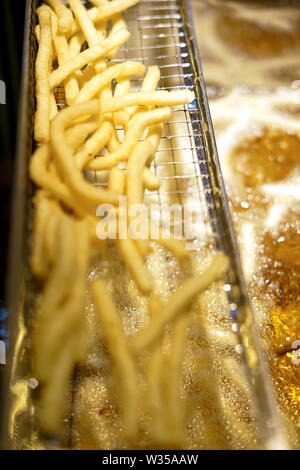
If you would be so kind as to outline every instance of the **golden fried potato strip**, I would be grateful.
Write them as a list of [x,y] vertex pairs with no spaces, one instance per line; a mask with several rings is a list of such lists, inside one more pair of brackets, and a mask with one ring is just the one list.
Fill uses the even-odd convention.
[[62,34],[70,32],[73,22],[73,16],[71,10],[67,8],[61,0],[45,0],[49,5],[55,12],[58,18],[58,28],[60,33]]
[[126,179],[125,172],[121,169],[116,167],[111,170],[109,174],[108,185],[108,189],[113,192],[114,192],[120,195],[125,195]]
[[159,178],[148,168],[147,167],[144,169],[143,176],[143,183],[144,187],[150,191],[154,191],[158,190],[161,184],[161,182]]
[[153,281],[147,268],[145,265],[143,260],[134,241],[128,238],[129,239],[118,239],[115,241],[118,250],[125,264],[128,268],[136,282],[138,287],[142,293],[146,294],[150,293],[153,287]]
[[[158,83],[160,79],[160,71],[158,67],[156,66],[149,66],[148,68],[142,84],[141,91],[144,92],[153,92],[156,90]],[[127,111],[131,117],[136,113],[138,109],[137,105],[133,106],[129,107],[131,108],[127,108]]]
[[[127,31],[127,25],[122,15],[120,14],[116,14],[116,15],[112,17],[111,22],[112,24],[111,33],[114,33],[119,31],[122,29],[126,29]],[[118,52],[118,48],[115,48],[109,52],[107,57],[110,59],[111,59],[115,58]]]
[[201,276],[196,276],[185,280],[180,288],[175,293],[165,306],[161,316],[158,317],[152,322],[136,337],[132,343],[132,349],[137,353],[153,344],[159,337],[160,339],[164,327],[171,321],[183,313],[193,301],[197,295],[209,287],[209,285],[221,278],[228,268],[228,259],[223,253],[219,253],[214,255],[210,264],[204,271]]
[[87,169],[92,170],[99,170],[112,168],[122,161],[126,161],[147,127],[152,126],[167,121],[171,118],[171,112],[170,108],[160,108],[152,111],[148,111],[137,116],[134,123],[129,127],[124,140],[116,151],[105,157],[97,157],[88,164]]
[[151,133],[146,140],[146,141],[138,144],[129,156],[127,163],[127,180],[126,184],[127,192],[127,202],[129,207],[135,204],[142,204],[144,197],[144,191],[143,176],[146,164],[155,152],[160,140],[162,131],[162,127],[160,125],[151,127]]
[[168,359],[165,363],[164,371],[165,399],[163,414],[167,433],[166,431],[167,444],[172,448],[184,449],[185,439],[184,404],[181,399],[180,394],[180,386],[182,375],[182,366],[187,336],[187,320],[186,315],[177,319],[173,328],[173,333],[171,341],[171,350]]
[[49,81],[50,71],[50,66],[52,58],[52,37],[51,16],[48,10],[41,6],[37,11],[40,25],[40,39],[36,62],[36,109],[34,131],[35,140],[39,143],[43,143],[48,142],[50,129],[50,94],[51,90]]
[[[125,78],[118,78],[117,83],[114,94],[114,99],[125,96],[130,93],[130,81],[128,77],[123,77]],[[115,126],[121,126],[125,125],[129,121],[130,117],[129,113],[124,109],[123,109],[114,113],[114,122]],[[106,102],[105,100],[102,105],[105,106]]]
[[93,157],[103,149],[111,138],[113,131],[112,125],[109,121],[105,121],[92,136],[88,139],[80,150],[80,151],[76,153],[75,157],[76,165],[81,171]]
[[[88,12],[80,0],[67,0],[81,29],[85,37],[90,48],[98,44],[103,40],[103,36],[98,34],[98,32],[88,14]],[[96,61],[95,66],[96,71],[99,72],[104,71],[106,67],[105,60]]]
[[[53,41],[55,49],[58,62],[59,65],[62,65],[69,61],[71,58],[70,50],[68,42],[65,36],[61,34],[58,34],[58,24],[56,15],[52,13],[52,29]],[[71,105],[79,94],[79,88],[78,81],[74,73],[72,76],[65,80],[64,84],[65,94],[66,101],[68,105]]]
[[143,92],[135,92],[129,93],[123,96],[114,97],[108,100],[105,100],[103,104],[103,108],[108,110],[111,112],[115,112],[131,106],[137,105],[142,106],[171,106],[190,103],[194,98],[194,93],[188,90],[182,90],[178,91],[165,91]]
[[78,222],[60,212],[56,235],[57,255],[44,290],[37,320],[37,327],[34,342],[35,355],[34,368],[35,374],[40,382],[40,406],[38,410],[38,417],[42,431],[58,434],[62,428],[61,424],[69,383],[70,376],[76,362],[83,360],[86,353],[86,343],[83,339],[86,333],[86,327],[84,313],[86,273],[89,255],[89,242],[88,227],[86,221]]
[[100,74],[98,74],[95,76],[88,82],[83,86],[77,98],[76,103],[79,103],[91,100],[98,93],[107,85],[111,84],[112,80],[118,79],[120,77],[125,77],[130,75],[134,75],[139,77],[143,76],[145,69],[144,65],[139,62],[133,61],[128,61],[123,63],[115,65],[109,68]]
[[99,127],[99,121],[88,121],[82,123],[76,124],[70,128],[66,131],[66,135],[67,143],[76,150],[83,144],[84,144],[88,136],[94,133]]
[[138,403],[139,399],[138,392],[139,388],[136,367],[130,353],[128,345],[126,341],[121,320],[116,310],[114,302],[107,286],[104,281],[98,279],[92,284],[92,289],[102,333],[111,358],[118,381],[122,416],[124,425],[124,434],[128,439],[132,439],[136,438],[138,431]]
[[76,71],[81,69],[89,63],[93,62],[102,57],[104,57],[107,52],[114,48],[119,46],[128,40],[130,35],[126,30],[121,30],[120,32],[109,36],[109,37],[101,42],[101,43],[87,49],[76,56],[72,58],[67,62],[59,67],[51,73],[50,78],[50,83],[51,89],[59,85],[67,78]]
[[99,101],[96,100],[85,103],[72,106],[61,111],[52,122],[50,131],[51,137],[51,144],[58,166],[64,177],[67,185],[76,196],[81,199],[82,203],[96,210],[97,206],[102,203],[106,203],[118,205],[118,196],[104,189],[93,186],[87,182],[82,174],[75,164],[73,150],[68,144],[65,137],[65,131],[68,126],[78,118],[84,116],[99,115]]
[[[129,8],[133,6],[139,2],[139,0],[115,0],[112,2],[108,2],[105,4],[99,5],[99,8],[95,7],[88,10],[88,14],[90,19],[94,23],[102,22],[111,18]],[[72,27],[71,34],[72,36],[78,32],[80,28],[76,20]]]
[[[51,173],[48,167],[50,160],[50,150],[48,145],[44,144],[36,150],[31,158],[29,166],[29,173],[32,180],[40,187],[47,190],[51,194],[60,201],[61,201],[74,211],[74,212],[80,216],[84,216],[88,211],[87,207],[83,205],[81,199],[76,199],[67,186],[58,178],[57,174]],[[94,208],[90,209],[91,214],[95,214]]]
[[32,271],[36,277],[43,279],[47,276],[49,267],[49,252],[47,251],[46,238],[49,228],[48,223],[53,211],[53,207],[51,207],[51,202],[47,196],[47,191],[40,190],[35,194],[34,201],[35,213],[33,230],[31,256],[30,262]]

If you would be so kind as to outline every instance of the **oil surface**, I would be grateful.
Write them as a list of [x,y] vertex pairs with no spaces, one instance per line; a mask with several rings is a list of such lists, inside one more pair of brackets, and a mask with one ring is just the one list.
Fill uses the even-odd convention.
[[227,2],[204,0],[200,2],[193,1],[198,36],[205,78],[208,85],[211,112],[216,133],[218,149],[241,253],[244,272],[254,307],[258,325],[269,363],[280,407],[292,447],[298,448],[300,443],[300,366],[297,353],[297,342],[300,338],[300,287],[300,226],[299,222],[300,210],[300,123],[300,99],[296,61],[299,53],[299,36],[300,10],[290,2]]

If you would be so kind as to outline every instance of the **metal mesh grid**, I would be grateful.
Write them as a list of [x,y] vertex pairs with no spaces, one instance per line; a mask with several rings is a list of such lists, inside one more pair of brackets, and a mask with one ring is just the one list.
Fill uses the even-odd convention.
[[[172,119],[165,123],[162,138],[151,168],[161,181],[160,191],[145,191],[145,204],[155,204],[162,220],[164,211],[174,204],[181,205],[182,211],[186,208],[192,208],[194,217],[201,220],[196,237],[199,241],[211,242],[218,248],[226,252],[231,249],[223,238],[224,226],[224,210],[220,201],[219,175],[213,174],[217,170],[212,168],[212,160],[215,149],[206,147],[207,134],[211,134],[206,109],[203,116],[204,103],[198,99],[188,105],[173,107]],[[181,0],[141,0],[137,5],[125,11],[124,15],[131,37],[120,50],[118,56],[111,61],[115,63],[131,60],[141,61],[147,66],[156,65],[160,67],[161,77],[157,90],[167,90],[188,89],[194,92],[199,85],[204,86],[195,74],[194,57],[195,50],[191,50],[191,41],[182,9],[185,2]],[[101,172],[86,172],[86,178],[96,186],[107,186],[108,171]],[[58,87],[55,92],[58,108],[65,107],[64,87]],[[139,91],[144,78],[134,77],[131,81],[131,91]],[[116,127],[121,142],[124,135],[124,129]],[[86,0],[81,0],[84,5],[93,6]]]
[[[210,203],[209,199],[213,190],[210,179],[208,166],[209,156],[203,137],[202,121],[196,100],[188,105],[174,107],[171,120],[165,123],[162,138],[151,167],[162,183],[158,191],[145,191],[145,204],[155,204],[162,217],[164,210],[174,204],[192,208],[196,216],[201,216],[202,223],[197,238],[202,241],[211,238],[211,228],[216,218],[214,211],[214,205]],[[158,89],[165,90],[187,89],[195,91],[195,83],[192,63],[181,13],[179,0],[141,0],[139,4],[125,12],[125,18],[131,37],[112,62],[119,62],[130,60],[142,61],[146,66],[155,65],[159,66],[161,73]],[[89,172],[86,177],[96,185],[106,185],[107,177],[107,172]],[[136,91],[140,89],[143,78],[131,80],[131,91]],[[118,127],[118,133],[121,140],[123,136],[123,129]]]

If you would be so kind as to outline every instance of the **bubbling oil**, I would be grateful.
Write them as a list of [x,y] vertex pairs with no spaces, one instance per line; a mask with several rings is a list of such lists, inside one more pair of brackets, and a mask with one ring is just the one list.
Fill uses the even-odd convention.
[[300,10],[293,2],[228,2],[204,0],[200,2],[194,0],[194,9],[205,80],[209,86],[210,105],[222,170],[224,176],[235,228],[240,246],[242,262],[250,296],[254,306],[257,323],[269,362],[270,370],[292,448],[300,448],[300,366],[295,359],[294,341],[300,340],[300,193],[300,144],[298,62],[300,43],[299,29],[300,21]]
[[297,33],[299,25],[296,25],[292,30],[284,31],[279,31],[275,28],[272,30],[268,29],[268,21],[265,19],[265,25],[258,24],[253,21],[246,20],[236,16],[224,14],[220,17],[217,23],[217,27],[221,38],[231,47],[241,53],[247,54],[255,58],[264,58],[262,57],[288,52],[292,49],[300,50],[300,39]]
[[287,177],[291,171],[297,167],[300,163],[300,139],[298,135],[294,134],[290,135],[283,132],[279,129],[271,129],[264,126],[259,135],[254,135],[250,138],[244,140],[233,150],[231,159],[233,171],[241,177],[246,187],[255,188],[262,184],[280,181]]

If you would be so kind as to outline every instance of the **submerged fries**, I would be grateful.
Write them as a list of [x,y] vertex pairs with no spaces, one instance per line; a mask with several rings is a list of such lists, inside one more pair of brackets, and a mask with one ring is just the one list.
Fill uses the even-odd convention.
[[138,430],[138,377],[134,361],[130,353],[128,344],[124,337],[122,324],[119,315],[116,311],[113,300],[105,284],[101,279],[94,282],[92,289],[96,305],[96,310],[98,314],[105,342],[109,350],[118,379],[119,385],[119,391],[124,423],[125,434],[128,439],[133,439],[137,436]]
[[156,317],[140,335],[136,337],[132,344],[132,349],[137,353],[153,344],[162,335],[164,326],[165,326],[188,308],[196,296],[214,282],[224,275],[228,268],[228,260],[226,256],[220,253],[220,254],[215,255],[211,263],[201,276],[197,277],[192,277],[186,280],[173,296],[169,302],[164,307],[162,314]]
[[[89,253],[89,238],[86,223],[75,221],[58,209],[55,234],[57,258],[53,261],[53,266],[44,289],[37,320],[37,330],[34,340],[35,357],[33,370],[41,383],[41,405],[39,411],[39,422],[43,431],[49,433],[56,433],[60,426],[61,418],[65,405],[66,396],[68,391],[68,381],[75,364],[83,359],[86,353],[86,342],[84,338],[86,331],[85,318],[83,314],[85,299],[85,287]],[[59,385],[59,393],[56,392]]]

